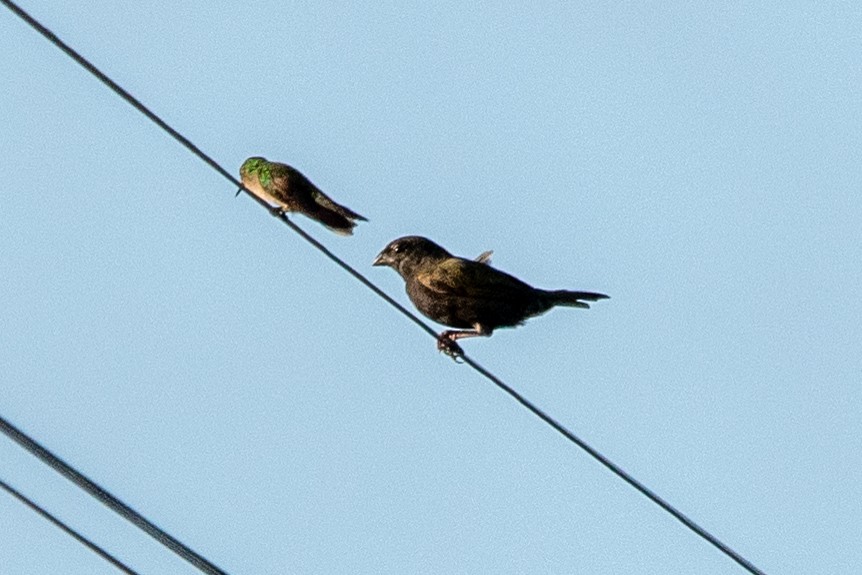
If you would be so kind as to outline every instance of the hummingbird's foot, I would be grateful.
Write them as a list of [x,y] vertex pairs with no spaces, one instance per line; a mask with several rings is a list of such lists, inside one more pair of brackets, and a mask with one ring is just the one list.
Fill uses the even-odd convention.
[[270,213],[275,217],[280,219],[284,217],[286,212],[284,208],[281,206],[274,206],[269,208]]
[[457,363],[461,363],[460,360],[464,354],[463,350],[460,345],[456,343],[455,339],[451,337],[451,332],[446,331],[440,334],[437,338],[437,350],[450,357]]

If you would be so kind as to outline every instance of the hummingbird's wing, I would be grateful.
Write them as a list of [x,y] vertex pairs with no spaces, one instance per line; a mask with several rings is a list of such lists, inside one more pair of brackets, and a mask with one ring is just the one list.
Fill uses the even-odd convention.
[[343,235],[351,235],[356,224],[353,220],[357,219],[365,220],[365,218],[334,202],[321,191],[306,177],[293,167],[289,167],[287,193],[295,210],[321,223],[336,233]]
[[335,202],[324,193],[303,174],[294,168],[288,166],[290,179],[289,184],[291,193],[304,208],[310,211],[318,212],[321,211],[308,204],[312,202],[324,210],[332,211],[341,216],[350,220],[355,220],[368,221],[365,217],[353,211],[346,207]]
[[309,182],[312,189],[312,197],[316,203],[327,209],[334,211],[347,218],[353,220],[367,221],[368,219],[344,206],[337,203],[332,200],[315,186]]
[[269,162],[269,170],[270,180],[269,185],[265,187],[266,191],[275,198],[290,211],[300,211],[299,206],[301,203],[296,196],[297,191],[292,184],[294,168],[285,164],[276,162]]
[[275,198],[288,211],[300,213],[321,223],[335,232],[344,235],[351,235],[355,224],[354,219],[366,220],[365,218],[335,203],[324,194],[306,177],[293,167],[282,163],[270,162],[270,181],[267,192]]

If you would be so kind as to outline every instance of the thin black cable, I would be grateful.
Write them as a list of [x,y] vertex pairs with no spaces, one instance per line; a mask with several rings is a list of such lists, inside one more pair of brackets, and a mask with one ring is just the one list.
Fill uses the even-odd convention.
[[[67,45],[49,30],[9,0],[0,0],[4,4],[36,30],[133,106],[164,130],[181,144],[282,221],[331,260],[366,286],[430,335],[437,340],[437,333],[421,319],[389,296],[364,276],[291,221],[282,213],[271,209],[268,203],[245,188],[240,181],[185,137],[174,129],[137,99],[117,84],[76,51]],[[611,471],[673,516],[690,529],[754,575],[765,575],[761,570],[650,490],[589,445],[469,357],[462,353],[458,356],[472,368],[507,393],[532,412]]]
[[166,547],[208,575],[227,575],[227,573],[193,550],[154,524],[106,490],[72,467],[4,418],[0,415],[0,431],[52,468],[105,505],[142,530]]
[[698,535],[713,545],[751,573],[758,575],[765,575],[761,570],[711,534],[653,491],[637,480],[586,442],[550,416],[482,366],[467,356],[462,356],[463,360],[478,372],[491,381],[533,413],[612,472],[674,517]]
[[12,487],[0,478],[0,488],[4,489],[14,497],[61,529],[69,535],[112,564],[120,570],[130,575],[138,575],[140,574],[115,557],[98,545],[79,533],[30,499]]

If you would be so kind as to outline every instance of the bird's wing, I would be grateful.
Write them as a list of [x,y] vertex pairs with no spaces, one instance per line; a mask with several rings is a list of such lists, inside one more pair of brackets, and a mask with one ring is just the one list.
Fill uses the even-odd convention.
[[442,294],[463,296],[477,298],[497,298],[520,294],[533,290],[530,286],[519,280],[484,263],[452,257],[445,260],[424,271],[419,271],[416,275],[416,280],[428,289]]
[[292,190],[290,185],[291,179],[291,175],[295,170],[291,167],[285,164],[277,162],[270,162],[270,168],[271,188],[272,192],[279,195],[281,200],[289,200],[289,195]]
[[480,255],[476,257],[474,261],[486,264],[490,264],[493,253],[493,250],[488,250],[481,253]]
[[276,162],[270,162],[270,171],[273,191],[279,194],[281,199],[288,203],[293,209],[307,214],[317,212],[320,206],[331,209],[333,208],[319,199],[323,194],[313,183],[298,170],[289,165]]
[[351,210],[345,206],[338,204],[332,200],[309,181],[312,192],[312,197],[316,203],[326,208],[336,212],[347,218],[356,220],[367,221],[367,218]]
[[[289,174],[291,179],[290,183],[298,202],[313,202],[319,206],[336,213],[346,218],[356,220],[367,221],[366,218],[344,206],[335,202],[323,192],[303,174],[294,168],[288,166],[284,166],[289,169]],[[308,211],[312,211],[313,206],[304,205]]]

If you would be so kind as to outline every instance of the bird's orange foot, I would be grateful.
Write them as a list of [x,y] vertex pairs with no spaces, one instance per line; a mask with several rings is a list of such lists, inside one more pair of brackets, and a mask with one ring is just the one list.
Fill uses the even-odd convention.
[[448,333],[444,332],[437,337],[437,349],[459,363],[459,360],[464,353],[460,345],[456,343],[456,341],[450,337]]

